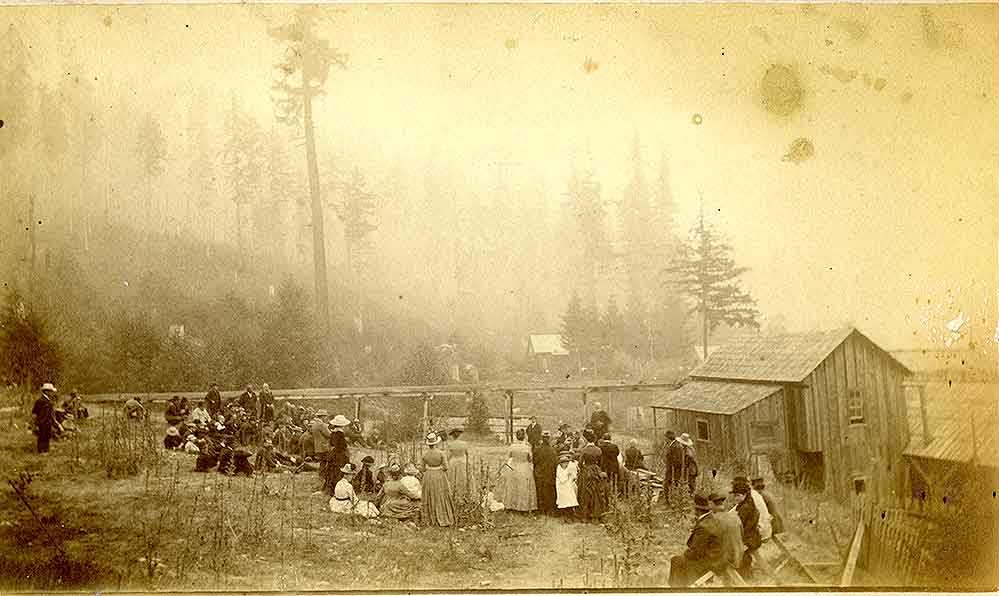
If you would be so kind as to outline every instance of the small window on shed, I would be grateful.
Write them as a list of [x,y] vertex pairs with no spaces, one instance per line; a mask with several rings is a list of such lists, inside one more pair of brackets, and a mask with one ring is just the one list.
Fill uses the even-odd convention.
[[851,389],[848,394],[847,407],[850,424],[863,424],[865,420],[865,411],[862,391],[858,389]]
[[697,435],[697,439],[701,441],[709,441],[709,426],[707,420],[698,419],[696,421]]
[[862,495],[866,490],[866,478],[856,478],[853,480],[854,486],[854,491],[856,495]]

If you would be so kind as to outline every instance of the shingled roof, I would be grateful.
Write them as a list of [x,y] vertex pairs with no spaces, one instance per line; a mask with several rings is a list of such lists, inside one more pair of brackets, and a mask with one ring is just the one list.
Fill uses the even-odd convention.
[[532,353],[537,354],[567,355],[570,353],[563,347],[561,334],[532,334],[529,338],[529,348]]
[[[941,382],[926,384],[926,403],[930,442],[924,440],[921,409],[918,400],[911,396],[908,405],[908,412],[910,431],[910,444],[904,452],[906,456],[954,462],[968,463],[975,454],[982,465],[999,467],[999,436],[993,430],[999,421],[999,383],[951,383]],[[974,419],[974,431],[971,427]]]
[[739,412],[749,406],[782,390],[782,386],[769,384],[714,381],[691,381],[678,389],[664,394],[650,406],[654,408],[666,408],[729,415]]
[[694,379],[734,380],[781,383],[800,383],[834,350],[854,332],[853,328],[784,335],[740,337],[722,346],[709,356],[708,360],[689,374]]

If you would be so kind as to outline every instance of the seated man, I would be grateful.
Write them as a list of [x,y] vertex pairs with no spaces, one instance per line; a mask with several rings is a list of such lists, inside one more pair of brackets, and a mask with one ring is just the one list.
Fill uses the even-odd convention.
[[212,419],[203,401],[198,403],[191,413],[191,421],[195,423],[202,422],[206,424]]
[[751,494],[752,490],[748,479],[744,476],[738,476],[733,479],[731,492],[738,503],[733,511],[739,516],[742,527],[742,535],[745,549],[740,566],[738,570],[744,579],[749,579],[752,570],[753,556],[762,544],[762,540],[759,526],[760,518],[760,513]]
[[708,496],[712,509],[712,515],[718,522],[721,529],[722,555],[725,561],[733,568],[739,568],[745,548],[742,537],[742,522],[735,511],[725,506],[726,499],[724,495],[713,492]]
[[184,442],[180,432],[175,426],[170,426],[167,430],[164,439],[164,448],[172,450],[180,449]]
[[169,401],[166,408],[164,416],[167,423],[175,427],[185,420],[185,416],[181,412],[181,408],[178,396],[173,396]]
[[693,530],[687,542],[687,547],[683,554],[672,557],[669,582],[672,587],[684,587],[688,586],[706,572],[722,570],[727,563],[723,557],[721,537],[722,531],[718,521],[711,514],[711,507],[707,497],[697,494],[694,499],[694,506],[697,517]]

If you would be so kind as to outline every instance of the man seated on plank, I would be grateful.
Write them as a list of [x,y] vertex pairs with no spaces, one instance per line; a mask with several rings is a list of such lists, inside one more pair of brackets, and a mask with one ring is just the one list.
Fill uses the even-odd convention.
[[697,517],[692,531],[687,543],[687,547],[683,554],[671,557],[670,577],[669,582],[672,587],[684,587],[688,586],[706,572],[722,569],[727,563],[724,558],[722,544],[722,529],[718,521],[711,513],[711,506],[707,497],[699,494],[694,497],[694,506]]

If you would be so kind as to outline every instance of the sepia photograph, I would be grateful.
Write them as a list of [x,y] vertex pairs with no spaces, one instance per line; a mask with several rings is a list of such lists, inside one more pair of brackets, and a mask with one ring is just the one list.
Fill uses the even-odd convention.
[[996,591],[999,579],[999,4],[621,3],[35,4],[0,2],[0,500],[0,592],[339,592]]

